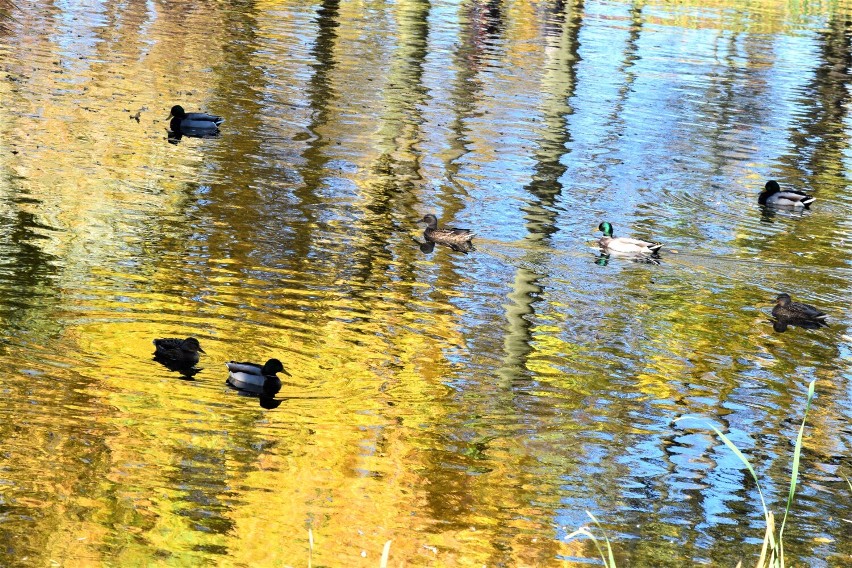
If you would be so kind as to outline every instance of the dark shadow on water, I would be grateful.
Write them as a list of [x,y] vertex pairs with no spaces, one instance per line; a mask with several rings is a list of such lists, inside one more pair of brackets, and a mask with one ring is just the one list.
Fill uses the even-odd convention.
[[280,390],[281,386],[279,382],[275,387],[259,386],[246,384],[243,388],[238,388],[232,384],[229,380],[225,380],[228,387],[235,391],[241,396],[257,398],[261,407],[265,409],[274,409],[279,407],[283,401],[274,397]]
[[177,131],[169,130],[167,139],[170,144],[178,144],[184,136],[194,138],[216,138],[220,137],[220,130],[198,129],[187,128]]
[[805,216],[806,212],[809,213],[809,209],[779,206],[760,205],[761,213],[761,222],[769,224],[775,222],[776,216],[787,217],[793,217],[800,218]]
[[600,266],[607,266],[612,258],[620,260],[624,260],[636,263],[656,265],[661,265],[661,259],[659,255],[627,254],[619,254],[600,252],[599,255],[594,256],[594,263]]
[[194,363],[192,364],[184,362],[180,362],[161,357],[155,355],[152,359],[165,367],[169,370],[178,373],[182,376],[182,380],[194,380],[194,376],[204,368],[195,367]]
[[803,318],[776,318],[778,319],[771,320],[774,331],[781,333],[786,332],[789,326],[799,327],[805,329],[817,329],[830,326],[825,321]]
[[468,242],[457,244],[453,244],[436,243],[432,241],[428,241],[422,242],[415,240],[417,243],[420,251],[426,254],[430,254],[434,251],[436,244],[443,246],[457,252],[467,253],[476,250],[472,243],[468,241]]

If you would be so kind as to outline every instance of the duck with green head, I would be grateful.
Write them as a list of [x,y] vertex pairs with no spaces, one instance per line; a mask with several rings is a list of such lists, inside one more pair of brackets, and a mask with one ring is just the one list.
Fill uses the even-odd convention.
[[225,121],[222,117],[205,113],[188,113],[179,105],[174,105],[168,118],[170,121],[170,130],[175,133],[180,133],[190,135],[214,134],[219,132],[219,126]]
[[790,208],[802,208],[807,209],[816,198],[810,195],[800,191],[787,189],[782,191],[778,182],[774,180],[770,180],[765,184],[765,188],[759,195],[758,202],[760,205]]
[[625,237],[613,237],[613,226],[608,222],[603,222],[598,226],[598,230],[603,232],[603,236],[598,241],[600,246],[605,252],[612,253],[617,253],[629,255],[655,255],[664,244]]
[[276,373],[282,372],[290,377],[290,373],[285,370],[280,360],[272,358],[262,365],[254,363],[230,361],[226,363],[229,373],[227,383],[238,389],[254,390],[259,387],[268,392],[273,390],[277,392],[281,387],[281,381]]

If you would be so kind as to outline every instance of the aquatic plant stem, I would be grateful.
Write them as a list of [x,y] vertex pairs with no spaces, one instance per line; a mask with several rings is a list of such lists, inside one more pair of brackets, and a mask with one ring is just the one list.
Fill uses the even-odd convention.
[[387,540],[384,546],[380,564],[380,568],[387,568],[388,563],[389,559],[389,553],[392,541],[393,540]]
[[784,566],[783,541],[783,535],[789,511],[791,507],[795,492],[797,482],[805,425],[807,416],[815,391],[815,380],[810,382],[808,389],[808,394],[803,418],[795,444],[792,470],[790,488],[782,522],[778,534],[779,551],[781,566]]
[[[728,437],[712,424],[707,424],[719,437],[723,442],[738,458],[744,464],[754,480],[759,494],[766,522],[766,529],[759,559],[756,565],[759,568],[767,567],[772,568],[784,568],[785,564],[783,546],[783,533],[788,515],[795,493],[795,488],[797,484],[803,438],[807,415],[815,393],[815,380],[809,383],[808,392],[803,420],[798,433],[795,445],[790,487],[781,526],[778,531],[776,540],[774,515],[768,508],[756,473],[746,457],[733,443]],[[679,417],[675,422],[692,417]]]
[[565,536],[565,540],[569,540],[578,535],[582,535],[590,538],[597,549],[604,565],[607,568],[616,568],[616,565],[611,545],[605,531],[593,514],[587,510],[586,513],[593,521],[603,533],[606,544],[607,554],[605,554],[598,540],[592,532],[586,527],[582,527]]

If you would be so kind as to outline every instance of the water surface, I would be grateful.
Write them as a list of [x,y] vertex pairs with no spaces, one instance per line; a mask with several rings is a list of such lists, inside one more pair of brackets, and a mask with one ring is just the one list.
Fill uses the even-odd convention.
[[[764,528],[758,493],[743,467],[705,425],[715,424],[752,458],[771,510],[782,513],[808,381],[817,379],[817,397],[808,419],[798,492],[784,537],[789,564],[836,567],[850,562],[850,457],[852,408],[849,291],[852,251],[849,96],[852,10],[843,3],[746,1],[384,2],[34,2],[17,5],[0,40],[0,365],[0,433],[0,564],[14,566],[307,566],[311,529],[314,566],[377,566],[384,542],[392,540],[390,566],[578,566],[597,556],[589,541],[564,539],[593,513],[602,521],[624,566],[753,565]],[[291,370],[272,410],[225,386],[227,359],[263,361],[275,355]],[[599,257],[594,229],[605,219],[620,233],[664,241],[660,265]],[[177,103],[226,117],[220,138],[167,141],[168,109]],[[830,328],[774,330],[768,313],[781,290],[830,312]],[[441,247],[423,253],[417,220],[431,211],[447,224],[477,229],[476,250],[465,254]],[[153,337],[198,337],[207,354],[191,378],[152,361]],[[768,178],[817,195],[811,212],[762,211],[756,195]]]

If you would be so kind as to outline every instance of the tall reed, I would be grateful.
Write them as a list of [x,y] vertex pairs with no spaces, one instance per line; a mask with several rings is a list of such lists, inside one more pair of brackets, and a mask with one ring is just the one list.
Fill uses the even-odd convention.
[[[791,480],[783,517],[780,527],[776,530],[775,515],[768,509],[756,472],[746,457],[727,436],[712,424],[708,425],[745,466],[755,482],[764,514],[766,525],[760,556],[755,566],[757,568],[786,568],[784,554],[783,537],[788,515],[791,508],[796,488],[806,419],[815,393],[815,380],[809,383],[804,415],[799,429],[794,448]],[[606,568],[617,568],[610,542],[599,522],[590,512],[586,512],[602,532],[606,547],[606,554],[598,540],[588,527],[582,527],[567,535],[566,540],[579,536],[585,536],[591,539],[597,549]],[[684,416],[674,421],[677,422],[696,417]],[[737,568],[743,565],[739,562]]]

